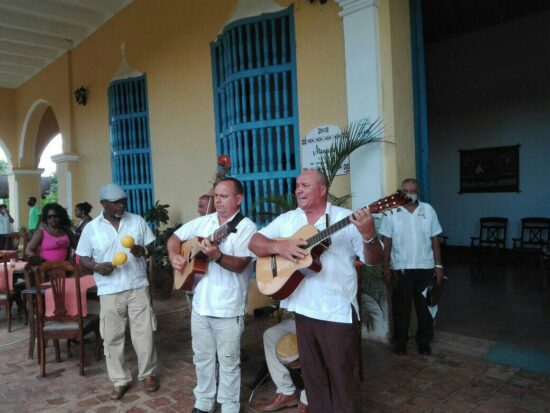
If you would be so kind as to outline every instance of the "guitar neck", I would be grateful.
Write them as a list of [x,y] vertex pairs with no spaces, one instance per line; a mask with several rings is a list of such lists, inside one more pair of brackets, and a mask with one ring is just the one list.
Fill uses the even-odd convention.
[[344,228],[351,223],[349,216],[338,221],[334,224],[319,232],[315,235],[311,237],[306,240],[307,244],[306,248],[314,247],[316,245],[322,242],[338,231]]
[[[383,198],[368,205],[367,207],[372,214],[382,212],[402,205],[409,201],[408,198],[400,193],[396,193],[396,194]],[[351,215],[340,220],[306,240],[307,244],[307,248],[313,247],[318,244],[327,239],[333,234],[342,229],[351,223],[350,218]]]

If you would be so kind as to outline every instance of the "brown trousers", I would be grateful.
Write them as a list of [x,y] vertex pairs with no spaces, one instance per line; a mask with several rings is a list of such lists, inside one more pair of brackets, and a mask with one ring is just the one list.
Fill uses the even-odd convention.
[[354,311],[352,324],[339,323],[313,319],[296,313],[297,335],[301,368],[308,400],[309,413],[361,413],[360,372],[360,334],[357,322],[357,318]]

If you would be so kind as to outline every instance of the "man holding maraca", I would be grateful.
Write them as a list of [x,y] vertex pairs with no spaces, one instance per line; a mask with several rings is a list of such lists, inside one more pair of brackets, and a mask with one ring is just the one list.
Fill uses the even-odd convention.
[[138,379],[143,381],[146,390],[152,392],[158,390],[159,385],[155,375],[157,368],[157,357],[152,332],[156,330],[156,321],[150,301],[145,257],[147,253],[147,247],[153,243],[155,237],[143,218],[137,215],[126,212],[126,193],[118,185],[110,183],[100,189],[100,201],[103,207],[103,212],[85,227],[78,244],[76,252],[80,257],[80,261],[85,269],[93,271],[101,303],[100,328],[103,339],[108,373],[114,386],[109,398],[119,400],[129,388],[132,380],[131,374],[125,362],[124,351],[126,321],[129,320],[132,342],[138,358]]

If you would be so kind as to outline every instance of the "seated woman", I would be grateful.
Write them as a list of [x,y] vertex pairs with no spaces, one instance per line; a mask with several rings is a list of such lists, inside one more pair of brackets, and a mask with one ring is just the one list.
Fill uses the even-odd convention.
[[71,230],[71,222],[65,209],[60,205],[56,203],[49,203],[44,206],[42,214],[42,219],[43,227],[34,233],[26,248],[26,254],[31,265],[38,265],[44,261],[67,260],[70,258],[71,249],[75,248],[74,236]]
[[78,223],[75,228],[75,243],[78,244],[78,241],[86,224],[92,220],[92,217],[89,215],[92,209],[92,205],[87,202],[79,203],[75,206],[74,213],[75,217],[81,219]]

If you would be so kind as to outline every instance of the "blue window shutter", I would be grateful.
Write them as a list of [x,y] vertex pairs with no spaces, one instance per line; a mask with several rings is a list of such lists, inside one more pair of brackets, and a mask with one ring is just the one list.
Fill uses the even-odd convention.
[[244,184],[245,195],[242,205],[242,213],[253,216],[259,224],[265,224],[265,217],[277,213],[275,205],[267,203],[261,204],[256,202],[269,196],[293,193],[297,176],[300,172],[300,157],[294,24],[292,7],[283,11],[240,20],[229,25],[211,46],[212,72],[214,91],[217,153],[230,155],[232,163],[231,174]]
[[154,203],[153,180],[149,128],[146,81],[145,76],[113,81],[108,88],[110,139],[113,181],[121,186],[128,194],[127,210],[142,216]]

